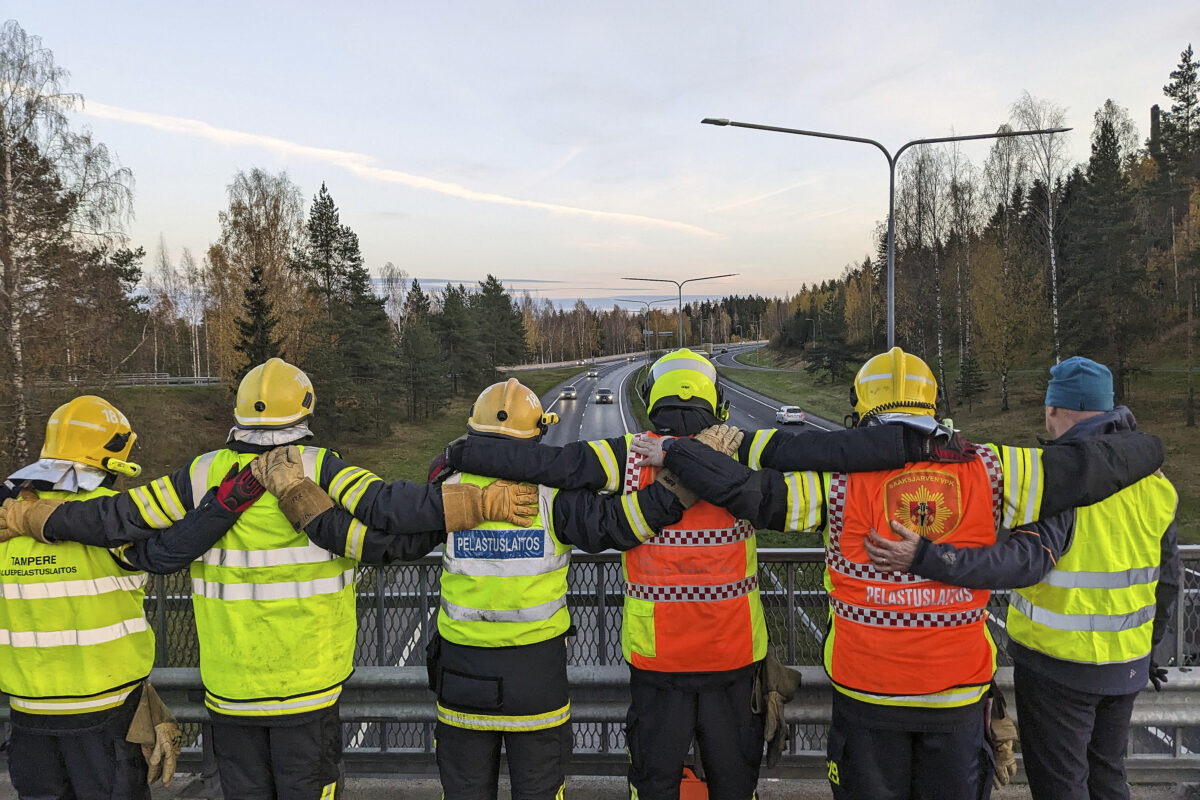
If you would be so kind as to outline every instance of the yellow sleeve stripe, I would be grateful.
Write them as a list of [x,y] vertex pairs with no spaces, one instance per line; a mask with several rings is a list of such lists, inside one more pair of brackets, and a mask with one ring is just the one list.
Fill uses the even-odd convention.
[[352,513],[356,510],[358,504],[367,488],[376,482],[382,483],[382,479],[370,473],[367,473],[361,477],[356,485],[352,485],[347,491],[345,496],[345,500],[342,505]]
[[1041,455],[1041,449],[1004,446],[1001,450],[1003,461],[1004,487],[1004,501],[1005,505],[1002,524],[1008,528],[1029,523],[1037,519],[1040,514],[1043,489]]
[[157,529],[164,529],[170,527],[171,523],[167,518],[146,486],[141,486],[130,491],[130,495],[146,523],[151,527]]
[[761,465],[761,456],[766,445],[778,430],[771,428],[757,431],[754,435],[749,453],[747,466],[752,469],[759,469]]
[[784,473],[784,477],[787,488],[787,510],[786,531],[806,531],[815,530],[821,525],[822,495],[820,484],[820,475],[814,471]]
[[606,483],[602,491],[615,492],[620,488],[620,474],[618,470],[615,454],[609,444],[605,441],[587,442],[596,454],[606,474]]
[[182,520],[186,513],[168,475],[151,482],[149,486],[162,508],[174,523]]
[[622,507],[630,527],[639,540],[643,542],[655,535],[655,531],[648,525],[640,509],[638,501],[638,492],[621,495]]
[[367,528],[365,524],[356,519],[351,522],[348,533],[346,543],[346,557],[360,561]]
[[333,499],[340,503],[340,496],[352,481],[366,473],[366,470],[355,466],[348,466],[339,472],[329,485],[328,492]]

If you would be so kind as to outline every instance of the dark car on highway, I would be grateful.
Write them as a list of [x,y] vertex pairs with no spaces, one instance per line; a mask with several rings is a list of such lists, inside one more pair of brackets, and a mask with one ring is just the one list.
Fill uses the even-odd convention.
[[598,404],[614,404],[614,394],[612,388],[598,388],[595,394],[595,402]]

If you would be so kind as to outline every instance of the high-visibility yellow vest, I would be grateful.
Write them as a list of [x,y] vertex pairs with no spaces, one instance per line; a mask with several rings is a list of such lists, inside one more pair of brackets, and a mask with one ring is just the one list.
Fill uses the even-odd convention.
[[[192,597],[200,648],[200,664],[207,708],[222,714],[238,716],[280,716],[307,712],[334,705],[352,669],[356,638],[355,560],[337,556],[311,543],[303,531],[297,532],[280,511],[275,497],[267,493],[249,507],[216,546],[191,565]],[[193,503],[198,503],[208,489],[219,484],[233,464],[242,467],[256,456],[223,449],[197,457],[190,469]],[[316,481],[326,452],[322,448],[300,447],[305,475]]]
[[[9,695],[12,708],[30,714],[83,714],[118,707],[149,673],[154,661],[155,640],[143,610],[145,572],[124,570],[107,550],[68,541],[47,546],[29,537],[18,537],[0,545],[0,689]],[[41,498],[80,500],[116,494],[112,490],[101,488],[76,494],[58,491],[39,492]]]
[[1057,659],[1087,664],[1113,664],[1138,660],[1149,655],[1156,607],[1155,592],[1159,574],[1161,538],[1174,517],[1178,495],[1168,480],[1160,475],[1152,475],[1094,505],[1077,509],[1072,546],[1038,585],[1013,591],[1008,612],[1007,631],[1014,642]]
[[[504,522],[485,521],[475,529],[448,532],[443,554],[440,613],[437,618],[439,632],[446,640],[458,644],[482,647],[509,647],[545,641],[566,632],[571,624],[566,599],[571,546],[562,543],[553,535],[551,509],[554,490],[540,486],[539,513],[527,529]],[[461,473],[452,476],[446,483],[460,482],[485,487],[497,479]]]

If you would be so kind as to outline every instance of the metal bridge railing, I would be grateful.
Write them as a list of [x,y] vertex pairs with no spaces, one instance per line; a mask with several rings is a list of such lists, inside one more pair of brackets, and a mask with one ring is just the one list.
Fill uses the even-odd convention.
[[[433,698],[425,687],[425,652],[439,603],[440,558],[428,557],[411,564],[359,569],[357,668],[343,701],[344,735],[348,761],[376,771],[433,772]],[[620,624],[623,588],[618,554],[575,555],[569,575],[569,603],[577,635],[568,640],[573,706],[574,772],[590,774],[620,773],[625,763],[623,720],[628,701],[627,674],[621,651]],[[827,629],[827,600],[823,587],[823,549],[760,549],[760,586],[770,638],[783,662],[803,667],[805,683],[801,696],[789,708],[794,734],[792,751],[773,775],[816,775],[822,763],[829,712],[829,685],[822,668],[821,643]],[[1200,627],[1200,545],[1182,548],[1185,568],[1173,630],[1156,654],[1159,663],[1177,665],[1162,695],[1149,691],[1140,696],[1128,745],[1133,773],[1153,772],[1155,779],[1166,779],[1179,770],[1195,775],[1200,766],[1200,668]],[[158,637],[155,682],[183,721],[198,723],[206,719],[198,673],[198,651],[187,573],[152,577],[147,590],[147,615]],[[994,592],[990,607],[992,632],[1000,648],[1000,663],[1007,668],[1006,592]],[[200,743],[199,725],[188,725],[189,742]],[[1011,670],[1001,669],[1000,679],[1011,687]]]

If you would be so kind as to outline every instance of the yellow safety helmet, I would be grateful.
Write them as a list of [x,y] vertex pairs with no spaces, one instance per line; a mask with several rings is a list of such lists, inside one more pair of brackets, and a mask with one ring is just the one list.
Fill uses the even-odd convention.
[[850,400],[855,412],[850,416],[855,425],[867,417],[883,413],[898,412],[935,416],[938,393],[937,381],[924,360],[895,347],[887,352],[872,357],[859,370],[852,385]]
[[549,425],[558,423],[558,415],[554,413],[544,413],[538,396],[514,378],[507,381],[493,384],[482,391],[472,406],[467,423],[469,430],[476,433],[523,439],[537,438],[543,435]]
[[127,460],[137,437],[124,414],[109,402],[97,396],[85,395],[76,398],[56,409],[47,422],[45,440],[40,454],[41,458],[69,460],[98,467],[111,472],[132,477],[140,474],[140,466]]
[[267,430],[288,428],[304,420],[313,414],[315,398],[311,381],[303,371],[279,358],[271,358],[266,362],[251,369],[242,380],[238,389],[234,416],[236,427],[243,429]]
[[666,354],[658,359],[651,367],[640,388],[640,392],[649,416],[659,407],[684,406],[700,407],[711,411],[717,419],[723,421],[728,418],[728,403],[724,401],[716,370],[712,363],[705,357],[686,348],[682,348]]

